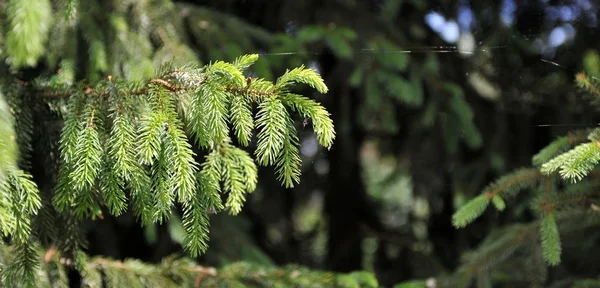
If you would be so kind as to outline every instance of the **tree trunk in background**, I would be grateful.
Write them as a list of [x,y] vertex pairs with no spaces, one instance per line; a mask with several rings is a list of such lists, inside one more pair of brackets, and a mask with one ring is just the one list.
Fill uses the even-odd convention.
[[442,136],[434,130],[421,131],[418,135],[412,135],[411,143],[410,147],[411,175],[413,183],[413,194],[417,197],[421,197],[428,200],[430,207],[430,213],[428,227],[428,237],[433,245],[433,255],[438,255],[440,260],[446,268],[454,268],[457,260],[456,250],[454,248],[454,236],[456,232],[450,220],[453,212],[452,199],[452,191],[446,171],[447,163],[446,163]]
[[366,200],[359,159],[360,147],[363,140],[363,136],[359,128],[355,115],[356,108],[358,104],[357,98],[344,83],[349,69],[342,64],[336,65],[332,55],[325,55],[322,63],[325,82],[331,85],[327,98],[333,99],[328,107],[335,125],[337,134],[336,141],[329,154],[330,163],[329,186],[325,200],[325,211],[328,218],[328,253],[325,268],[337,271],[346,272],[360,269],[362,264],[362,251],[361,247],[363,236],[360,227],[365,209]]

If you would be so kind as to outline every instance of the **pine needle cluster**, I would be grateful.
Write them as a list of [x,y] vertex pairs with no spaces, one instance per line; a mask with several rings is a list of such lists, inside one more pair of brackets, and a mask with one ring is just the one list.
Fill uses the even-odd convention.
[[[117,216],[131,209],[142,225],[165,222],[177,209],[182,209],[182,223],[186,233],[185,249],[194,257],[207,250],[209,225],[208,211],[226,211],[235,215],[241,211],[247,196],[256,189],[258,178],[257,165],[274,166],[277,179],[286,187],[293,187],[300,182],[301,160],[298,148],[299,144],[293,113],[312,120],[317,139],[322,146],[330,148],[335,138],[334,126],[329,114],[318,102],[292,92],[295,84],[306,84],[324,94],[328,90],[319,74],[303,66],[287,71],[274,82],[246,77],[243,72],[259,59],[257,54],[241,56],[231,63],[219,61],[201,67],[165,65],[150,80],[134,82],[114,79],[110,76],[94,85],[57,86],[50,81],[38,81],[27,85],[23,92],[42,98],[53,106],[66,101],[66,109],[59,111],[64,122],[58,146],[60,164],[54,192],[49,204],[68,219],[75,219],[101,218],[107,213]],[[20,277],[34,279],[38,255],[33,252],[36,237],[31,228],[32,218],[43,208],[40,194],[30,174],[18,168],[18,148],[11,108],[3,101],[2,112],[2,141],[0,200],[0,229],[17,251],[18,261],[10,262],[2,274],[6,281]],[[77,259],[79,244],[67,244]],[[254,152],[247,152],[250,146],[255,147]]]

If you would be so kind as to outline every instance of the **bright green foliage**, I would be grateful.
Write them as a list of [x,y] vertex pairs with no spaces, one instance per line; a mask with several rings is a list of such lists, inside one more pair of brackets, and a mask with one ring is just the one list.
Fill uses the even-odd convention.
[[12,0],[7,3],[6,9],[8,24],[9,25],[5,43],[6,50],[13,67],[18,68],[28,66],[34,66],[45,51],[45,47],[52,18],[52,8],[49,0]]
[[4,179],[8,170],[14,168],[17,163],[18,155],[18,147],[15,138],[16,136],[13,125],[14,120],[13,119],[10,108],[6,102],[4,95],[0,94],[0,151],[3,151],[0,154],[0,179]]
[[301,116],[312,120],[313,129],[320,144],[325,147],[331,147],[332,144],[335,137],[335,131],[333,128],[333,123],[329,116],[331,115],[318,103],[313,100],[300,95],[288,93],[283,95],[282,100],[286,106],[290,107],[293,111],[297,111]]
[[[73,94],[70,99],[60,142],[61,168],[54,203],[62,211],[74,211],[79,218],[101,216],[101,207],[106,206],[111,214],[118,215],[124,211],[129,203],[143,224],[168,220],[176,204],[181,202],[183,210],[183,225],[186,232],[186,249],[195,256],[206,249],[208,226],[207,209],[218,210],[226,209],[234,215],[241,211],[246,195],[256,188],[258,174],[256,165],[249,153],[231,144],[230,135],[230,124],[242,145],[249,145],[254,127],[258,129],[256,154],[259,165],[275,165],[278,179],[288,188],[299,182],[300,170],[299,142],[293,122],[286,106],[313,120],[317,137],[323,146],[330,147],[335,136],[329,113],[313,100],[287,92],[293,83],[306,83],[324,92],[328,90],[319,75],[309,69],[299,68],[289,71],[278,80],[277,85],[267,85],[265,80],[257,79],[254,86],[248,84],[239,68],[246,68],[257,59],[257,55],[239,57],[233,64],[219,61],[202,68],[188,67],[167,67],[158,72],[159,77],[148,81],[146,85],[132,90],[127,89],[128,84],[109,79],[98,84],[96,89]],[[186,133],[185,128],[208,153],[205,163],[199,164]],[[182,105],[178,94],[190,95],[192,107],[181,115],[177,107]],[[259,104],[256,116],[252,115],[252,103]],[[227,195],[226,203],[221,203],[220,192]]]
[[259,164],[266,166],[274,164],[279,154],[282,150],[284,141],[286,134],[286,124],[290,116],[280,99],[272,97],[267,99],[259,105],[256,117],[257,127],[259,129],[258,136],[258,142],[256,152],[256,154]]
[[477,218],[484,212],[487,207],[489,203],[489,199],[486,198],[484,194],[477,197],[469,201],[469,202],[453,215],[453,225],[458,228],[464,227],[475,220]]
[[293,121],[291,119],[287,119],[286,124],[286,131],[281,153],[276,162],[276,171],[278,180],[284,184],[286,188],[291,188],[300,182],[300,170],[301,160],[297,146],[299,145],[299,141]]
[[297,83],[302,83],[307,84],[316,89],[321,93],[327,93],[328,89],[319,74],[317,74],[314,70],[310,69],[306,69],[302,66],[292,70],[288,70],[280,77],[276,80],[275,87],[281,92],[286,92],[292,84]]
[[570,150],[556,157],[542,165],[540,170],[545,174],[550,174],[558,170],[559,174],[565,179],[575,182],[579,181],[585,177],[600,161],[600,146],[595,142],[587,143],[581,144]]
[[225,206],[231,214],[237,214],[241,211],[245,198],[244,194],[253,192],[257,185],[258,173],[256,165],[250,155],[245,151],[230,145],[225,145],[221,150],[221,162],[222,164],[221,171],[223,179],[223,183],[225,191],[229,191],[229,193]]
[[[294,83],[304,83],[325,93],[328,89],[319,75],[313,70],[301,67],[288,71],[274,84],[266,80],[245,78],[242,72],[258,60],[258,55],[246,55],[236,59],[233,64],[221,61],[201,67],[166,65],[157,72],[158,76],[141,83],[109,78],[91,87],[72,87],[56,82],[38,82],[29,90],[40,96],[53,95],[47,102],[58,107],[65,97],[67,105],[62,112],[64,122],[58,148],[60,165],[54,196],[43,205],[53,205],[64,216],[65,235],[69,235],[60,246],[61,251],[73,257],[76,265],[86,265],[80,250],[82,243],[76,230],[81,218],[103,217],[103,206],[110,214],[119,215],[130,207],[143,226],[168,220],[179,206],[182,210],[182,243],[189,254],[197,256],[208,248],[209,218],[207,212],[226,210],[231,214],[238,214],[242,209],[247,195],[256,189],[258,178],[257,166],[250,153],[234,145],[229,135],[234,134],[241,146],[250,146],[257,129],[255,156],[258,164],[274,166],[278,180],[288,188],[300,182],[301,164],[298,135],[290,112],[298,112],[302,118],[311,118],[318,141],[325,147],[330,148],[336,135],[328,112],[318,102],[290,92]],[[38,266],[31,251],[36,242],[30,240],[32,216],[42,209],[47,217],[54,218],[42,204],[37,188],[30,175],[16,168],[16,150],[12,119],[5,108],[3,127],[5,135],[6,159],[2,159],[4,175],[0,191],[0,228],[4,235],[10,235],[20,257],[9,265],[7,277],[27,277],[30,281]],[[119,271],[105,267],[106,282],[120,288],[134,278],[120,278]],[[147,271],[137,262],[127,262],[142,280],[145,276],[148,281],[161,280],[156,271]],[[89,283],[104,278],[90,270],[81,272]],[[193,136],[202,150],[194,150],[188,135]]]
[[36,184],[31,180],[31,176],[13,167],[4,175],[0,181],[0,227],[3,236],[12,236],[11,242],[14,246],[14,261],[4,268],[1,275],[3,283],[15,283],[22,282],[29,287],[35,287],[34,274],[38,265],[37,252],[34,247],[36,243],[31,241],[31,224],[33,215],[35,215],[41,207],[41,201]]
[[41,201],[37,185],[32,180],[30,175],[17,167],[18,161],[18,150],[17,146],[18,140],[14,129],[15,121],[13,117],[15,110],[7,105],[2,94],[0,94],[0,148],[2,151],[0,158],[0,231],[3,236],[12,236],[14,243],[21,245],[28,242],[31,232],[31,219],[33,215],[37,213],[41,206]]
[[23,243],[29,241],[29,237],[31,233],[31,216],[37,213],[37,212],[41,207],[41,201],[37,187],[37,185],[32,180],[30,175],[20,170],[16,170],[8,175],[7,183],[1,189],[10,191],[12,200],[12,210],[14,217],[14,222],[13,233],[9,233],[14,237],[16,243]]
[[252,131],[254,128],[254,123],[252,113],[251,100],[245,97],[239,96],[233,96],[229,109],[229,117],[233,126],[238,142],[243,146],[248,146],[251,140],[252,135]]
[[495,207],[498,211],[502,211],[506,208],[506,204],[504,200],[498,195],[494,195],[492,198],[492,202]]
[[572,132],[567,136],[562,137],[558,138],[548,145],[543,149],[532,157],[532,164],[535,166],[539,166],[547,162],[561,153],[565,152],[571,148],[573,144],[577,144],[586,140],[590,132],[589,130],[581,130]]

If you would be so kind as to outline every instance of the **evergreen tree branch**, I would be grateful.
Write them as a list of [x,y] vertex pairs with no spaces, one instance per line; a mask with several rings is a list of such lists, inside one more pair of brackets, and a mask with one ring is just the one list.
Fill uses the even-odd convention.
[[287,70],[283,75],[278,78],[275,85],[276,89],[280,92],[287,92],[290,85],[294,83],[302,83],[307,84],[311,87],[317,89],[319,92],[324,94],[327,93],[328,89],[320,75],[312,69],[307,69],[303,66],[290,70]]
[[[219,61],[200,68],[191,66],[177,67],[167,64],[153,78],[146,81],[119,81],[109,76],[92,87],[81,84],[70,86],[52,80],[21,84],[26,92],[49,98],[68,97],[68,106],[60,112],[64,117],[59,149],[61,162],[52,203],[63,213],[72,213],[79,217],[102,217],[101,205],[106,206],[111,214],[120,215],[129,205],[143,225],[165,221],[174,211],[175,202],[181,203],[183,210],[183,225],[186,232],[186,249],[194,255],[205,252],[208,241],[208,211],[227,209],[232,215],[240,212],[246,199],[246,195],[256,189],[258,172],[254,159],[249,153],[234,146],[230,138],[230,128],[242,146],[249,146],[255,126],[258,131],[255,155],[259,165],[276,165],[278,179],[288,188],[299,182],[301,160],[298,149],[299,141],[293,121],[286,106],[313,120],[313,126],[320,144],[330,148],[336,135],[329,114],[318,102],[287,92],[294,83],[305,83],[324,93],[327,89],[322,79],[314,70],[301,68],[289,70],[274,84],[263,79],[245,78],[242,72],[258,59],[258,55],[247,55],[238,58],[233,64]],[[210,152],[201,165],[197,163],[187,133],[195,137],[200,146]],[[79,255],[80,243],[74,240],[75,245],[70,248],[74,256]],[[0,219],[7,223],[4,227],[8,231],[13,220],[8,216]],[[252,103],[258,103],[258,112],[253,116]],[[221,202],[221,192],[228,194],[225,203]],[[51,102],[57,99],[45,99]]]
[[[143,286],[156,287],[213,287],[217,286],[240,287],[312,287],[316,285],[326,287],[379,287],[378,283],[373,274],[365,272],[356,272],[344,274],[337,274],[316,270],[312,270],[296,265],[289,265],[281,267],[267,267],[245,262],[239,262],[230,264],[218,269],[199,265],[190,259],[171,256],[164,258],[161,263],[152,264],[132,259],[126,259],[122,261],[99,257],[90,258],[85,255],[81,255],[82,266],[78,268],[82,277],[82,284],[91,287],[105,287],[109,288],[124,287],[139,287]],[[35,245],[26,252],[33,256],[27,259],[34,269],[27,270],[35,272],[26,277],[34,283],[42,283],[47,281],[47,275],[53,267],[68,267],[76,265],[70,259],[64,258],[60,251],[53,247],[43,251]],[[1,271],[3,279],[22,279],[22,272],[13,269],[12,271]],[[66,281],[66,273],[56,273],[56,282]],[[0,252],[6,252],[12,256],[11,247],[5,246],[0,246]],[[16,262],[12,261],[8,267],[16,267]]]
[[297,146],[299,145],[299,141],[293,121],[288,117],[286,125],[286,134],[281,152],[276,162],[276,169],[277,179],[287,188],[292,188],[300,182],[301,167],[301,160]]
[[542,165],[541,168],[542,173],[548,175],[558,170],[562,178],[574,182],[580,181],[584,177],[600,162],[600,142],[591,142],[587,143],[581,144],[570,150],[556,157]]
[[5,45],[9,59],[13,68],[19,68],[29,66],[34,66],[45,51],[45,45],[52,20],[52,7],[49,0],[10,0],[6,6],[6,11],[8,23],[8,27]]
[[25,241],[14,246],[14,255],[12,261],[6,265],[2,272],[1,279],[5,287],[11,287],[16,283],[21,283],[24,288],[33,288],[37,287],[38,279],[37,280],[39,266],[40,268],[38,247],[36,242],[29,241]]
[[328,111],[317,102],[313,100],[300,95],[288,93],[282,96],[282,100],[286,106],[290,107],[293,111],[297,111],[302,117],[311,119],[313,124],[313,129],[320,144],[325,147],[330,148],[335,138],[335,132],[333,122]]
[[275,163],[278,155],[282,149],[285,138],[286,130],[285,130],[288,119],[290,117],[282,102],[276,98],[268,98],[258,106],[259,111],[256,116],[257,129],[259,129],[258,136],[258,141],[256,151],[256,156],[259,163],[264,166],[271,165]]
[[568,135],[557,139],[552,142],[535,155],[533,156],[532,161],[533,166],[539,166],[549,161],[553,158],[562,153],[568,151],[573,145],[581,143],[587,140],[587,136],[589,135],[590,131],[589,129],[572,132]]
[[254,128],[254,121],[252,113],[250,99],[243,97],[237,96],[233,96],[231,102],[229,109],[229,117],[230,121],[233,125],[236,137],[239,143],[243,146],[247,146],[251,140],[252,135],[252,131]]
[[460,228],[464,227],[479,217],[486,209],[491,200],[498,210],[503,210],[505,206],[504,198],[515,196],[518,191],[535,186],[543,176],[537,169],[532,169],[522,168],[500,178],[488,186],[483,190],[482,194],[473,199],[459,209],[453,216],[452,220],[455,227]]
[[555,266],[560,263],[561,247],[560,237],[558,232],[558,228],[553,214],[550,213],[542,218],[540,225],[541,244],[543,251],[543,256],[547,263],[551,266]]
[[577,75],[576,73],[575,81],[578,86],[590,92],[596,97],[600,97],[600,90],[597,86],[586,74],[582,73],[578,73]]

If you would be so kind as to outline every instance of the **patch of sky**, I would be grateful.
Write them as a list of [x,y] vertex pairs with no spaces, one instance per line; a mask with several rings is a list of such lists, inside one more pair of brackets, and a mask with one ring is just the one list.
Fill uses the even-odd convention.
[[461,6],[458,11],[457,15],[460,28],[461,31],[469,32],[474,21],[474,17],[471,9],[467,6]]
[[438,33],[441,33],[446,21],[444,16],[436,12],[429,12],[425,17],[425,22],[430,26],[432,30]]
[[512,0],[503,0],[501,6],[500,17],[503,24],[507,26],[511,26],[514,21],[514,15],[517,8],[516,3]]
[[446,22],[440,35],[445,41],[451,43],[455,43],[458,39],[460,35],[460,32],[458,24],[455,21],[451,20],[451,21]]
[[557,27],[552,30],[548,37],[548,44],[552,47],[556,47],[562,45],[567,39],[567,34],[564,28],[560,27]]
[[560,8],[560,16],[561,20],[565,22],[569,22],[575,19],[575,15],[573,12],[572,8],[569,6],[563,6],[561,7]]
[[438,33],[445,41],[451,43],[455,43],[458,39],[460,35],[460,31],[459,26],[457,22],[453,20],[446,20],[444,16],[443,16],[437,12],[429,12],[425,17],[425,21],[428,26],[434,31]]

